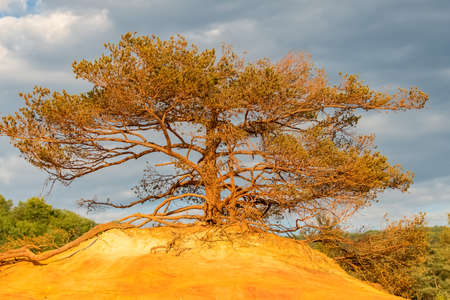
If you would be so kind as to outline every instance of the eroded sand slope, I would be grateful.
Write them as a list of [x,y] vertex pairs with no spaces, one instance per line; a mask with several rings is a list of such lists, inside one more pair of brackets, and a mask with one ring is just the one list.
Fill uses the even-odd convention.
[[94,238],[84,242],[79,246],[50,259],[40,266],[25,262],[0,267],[0,299],[401,299],[387,294],[349,276],[330,259],[302,243],[273,235],[256,233],[239,235],[237,228],[219,229],[196,227],[185,229],[175,229],[160,227],[149,229],[110,230]]

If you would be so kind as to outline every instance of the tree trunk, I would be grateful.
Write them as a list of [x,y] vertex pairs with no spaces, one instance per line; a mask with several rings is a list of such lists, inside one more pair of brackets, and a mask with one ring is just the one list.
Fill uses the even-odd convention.
[[205,215],[205,221],[212,224],[216,224],[221,223],[221,217],[222,213],[220,208],[221,196],[218,180],[219,172],[217,164],[217,149],[220,144],[220,138],[216,134],[216,129],[218,122],[218,115],[216,112],[212,112],[211,120],[206,124],[206,134],[207,138],[205,151],[202,164],[203,173],[202,177],[205,185],[206,200]]
[[215,184],[211,184],[211,186],[206,186],[205,193],[206,191],[206,198],[207,198],[206,202],[205,221],[212,224],[217,224],[221,223],[221,214],[222,214],[219,208],[221,199],[220,196],[220,192]]

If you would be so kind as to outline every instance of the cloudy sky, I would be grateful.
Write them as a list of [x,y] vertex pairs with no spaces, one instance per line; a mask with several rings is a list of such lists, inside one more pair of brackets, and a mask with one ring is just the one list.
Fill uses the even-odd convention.
[[[246,51],[249,61],[266,56],[275,62],[291,50],[309,52],[318,66],[324,67],[331,81],[336,80],[338,72],[356,73],[373,88],[380,88],[417,86],[429,94],[430,100],[425,110],[405,113],[373,113],[362,119],[358,129],[362,132],[375,132],[378,149],[390,159],[391,163],[399,163],[415,173],[415,183],[408,193],[388,192],[380,196],[380,202],[354,216],[353,223],[376,227],[382,223],[384,212],[394,219],[424,211],[430,225],[443,225],[447,223],[447,214],[450,210],[450,56],[450,1],[446,0],[319,0],[214,0],[205,1],[195,0],[77,0],[67,1],[45,0],[0,0],[0,116],[15,112],[23,104],[18,96],[19,92],[30,91],[35,84],[58,90],[65,89],[74,93],[84,91],[90,87],[84,82],[75,80],[71,71],[71,62],[82,58],[93,59],[102,54],[104,42],[117,42],[122,34],[130,31],[142,34],[154,34],[164,39],[180,33],[202,48],[219,48],[223,43],[231,44],[238,53]],[[55,207],[71,209],[86,214],[75,206],[78,199],[94,197],[125,201],[134,197],[130,189],[138,182],[145,163],[138,162],[80,179],[68,187],[56,185],[48,196],[45,186],[45,174],[24,162],[6,137],[0,137],[0,194],[16,201],[42,195]],[[109,221],[127,213],[122,211],[106,210],[88,216],[99,222]]]

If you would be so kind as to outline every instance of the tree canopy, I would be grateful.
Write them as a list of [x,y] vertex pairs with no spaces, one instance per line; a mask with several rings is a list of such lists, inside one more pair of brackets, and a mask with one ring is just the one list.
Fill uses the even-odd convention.
[[[414,176],[399,166],[389,164],[388,159],[375,150],[372,136],[357,135],[353,129],[364,111],[402,111],[422,108],[429,97],[417,88],[401,89],[392,94],[372,90],[354,75],[343,74],[338,85],[329,84],[324,71],[315,67],[309,55],[291,52],[274,64],[268,58],[249,63],[225,46],[219,57],[214,49],[200,50],[180,36],[165,41],[153,36],[140,36],[128,33],[117,44],[105,43],[106,53],[93,61],[84,60],[72,63],[75,76],[91,83],[92,89],[84,93],[52,92],[47,88],[35,87],[33,92],[22,94],[26,104],[17,114],[1,118],[0,134],[9,136],[12,142],[29,162],[47,172],[51,178],[68,184],[75,179],[102,169],[137,159],[149,160],[149,165],[135,190],[137,199],[129,203],[118,203],[108,200],[83,200],[82,204],[92,208],[99,205],[125,208],[148,202],[156,202],[155,210],[146,214],[135,214],[120,221],[142,226],[150,222],[179,225],[188,220],[217,224],[240,222],[274,231],[297,230],[306,226],[317,226],[317,216],[326,215],[338,222],[375,200],[377,194],[389,188],[406,191]],[[276,220],[287,216],[294,217],[295,225],[289,228],[281,227]],[[160,163],[153,166],[154,156]]]

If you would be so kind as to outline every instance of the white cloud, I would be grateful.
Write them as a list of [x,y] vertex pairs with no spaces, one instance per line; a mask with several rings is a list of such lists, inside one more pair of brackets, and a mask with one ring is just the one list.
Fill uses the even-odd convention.
[[11,156],[4,157],[0,157],[0,184],[4,184],[7,185],[11,183],[13,179],[21,173],[26,167],[25,161],[19,157],[14,155],[9,155]]
[[[9,48],[16,51],[21,51],[24,47],[41,44],[48,46],[64,43],[79,37],[80,31],[84,29],[86,35],[107,29],[111,25],[108,16],[108,12],[105,10],[95,12],[82,15],[77,15],[70,11],[58,11],[42,14],[35,14],[18,17],[7,16],[0,19],[0,43]],[[77,36],[73,35],[78,32]]]
[[68,51],[73,51],[84,39],[105,31],[111,26],[107,9],[80,14],[76,14],[70,11],[56,11],[39,14],[33,14],[20,17],[9,16],[0,18],[0,80],[4,81],[25,82],[42,82],[42,78],[47,82],[62,82],[73,81],[73,76],[70,72],[70,61],[63,71],[55,71],[50,64],[40,64],[40,58],[44,57],[50,62],[55,58]]
[[54,44],[68,38],[69,36],[71,26],[81,18],[69,12],[56,12],[45,15],[29,15],[22,17],[4,17],[0,19],[0,34],[2,42],[12,43],[16,48],[27,42],[37,40],[45,43]]
[[450,68],[445,68],[439,71],[439,72],[442,77],[444,77],[444,79],[450,81]]
[[0,80],[5,81],[10,80],[24,82],[34,82],[39,81],[44,77],[46,81],[55,82],[65,82],[73,80],[73,75],[68,72],[51,70],[47,70],[34,66],[26,59],[21,57],[12,51],[0,44]]
[[27,8],[27,1],[25,0],[0,0],[0,12],[4,11],[8,12],[12,10],[17,7],[23,10],[26,10]]
[[213,24],[206,29],[200,30],[189,31],[184,34],[191,40],[197,43],[206,44],[211,44],[216,45],[225,40],[230,40],[228,36],[235,32],[239,32],[239,35],[248,34],[255,34],[258,30],[257,26],[257,22],[252,20],[244,19],[243,20],[239,20],[221,23]]
[[119,198],[122,199],[126,199],[126,200],[136,197],[135,193],[130,189],[125,189],[127,190],[124,190],[118,193]]
[[405,216],[409,217],[420,212],[426,212],[426,220],[429,225],[447,225],[447,214],[450,213],[450,176],[444,176],[421,182],[413,185],[407,193],[402,193],[398,191],[388,191],[379,196],[380,202],[358,212],[351,220],[352,227],[357,228],[358,226],[368,224],[370,228],[379,228],[383,221],[384,214],[387,213],[390,220],[397,220]]
[[212,24],[204,29],[187,31],[181,34],[187,37],[188,40],[201,47],[215,48],[223,43],[228,44],[233,41],[232,47],[239,53],[252,49],[254,50],[248,55],[250,59],[265,57],[274,52],[276,47],[275,42],[264,35],[264,29],[260,27],[263,25],[258,21],[250,19],[241,19]]
[[442,204],[446,204],[449,209],[450,207],[450,176],[446,176],[444,177],[440,177],[418,183],[412,186],[410,190],[410,197],[409,202],[414,205],[421,206],[435,205]]
[[[399,114],[392,114],[376,113],[368,115],[362,117],[358,125],[358,129],[365,133],[374,133],[378,136],[391,139],[416,139],[421,136],[435,134],[448,133],[450,130],[450,120],[443,112],[434,112],[426,111],[424,112],[410,112]],[[420,113],[420,117],[416,115]]]
[[5,47],[3,47],[0,43],[0,74],[4,73],[5,74],[10,72],[14,70],[20,70],[23,66],[24,62],[22,61],[18,58],[9,50]]

